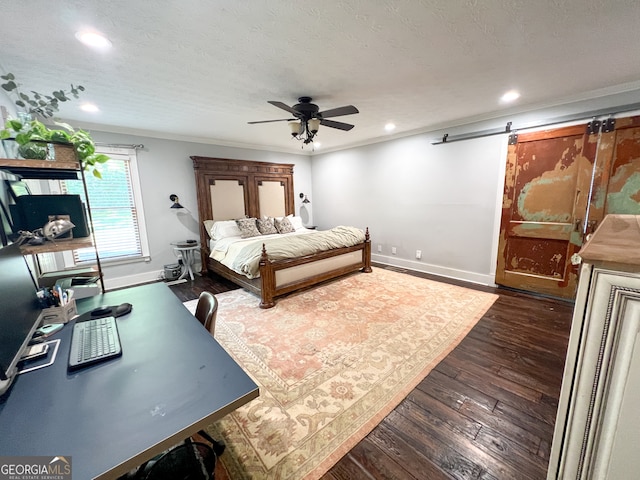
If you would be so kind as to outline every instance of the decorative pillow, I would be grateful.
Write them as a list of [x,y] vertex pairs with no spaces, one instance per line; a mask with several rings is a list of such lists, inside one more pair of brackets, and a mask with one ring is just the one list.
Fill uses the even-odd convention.
[[225,221],[218,221],[214,222],[212,228],[211,226],[210,235],[213,240],[218,240],[229,237],[236,236],[241,236],[241,233],[235,221],[236,220],[229,220]]
[[278,232],[281,234],[294,232],[295,230],[289,219],[286,217],[282,218],[277,218],[274,220],[275,226]]
[[235,221],[240,231],[242,238],[248,238],[261,235],[260,231],[257,229],[256,222],[256,218],[242,218],[240,219],[236,219]]
[[270,234],[277,234],[278,232],[275,226],[273,218],[261,218],[256,220],[256,224],[257,228],[261,234],[265,235]]

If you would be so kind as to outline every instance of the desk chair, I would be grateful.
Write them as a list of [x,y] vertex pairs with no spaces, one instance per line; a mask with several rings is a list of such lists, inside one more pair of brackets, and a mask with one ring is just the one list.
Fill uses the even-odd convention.
[[209,292],[204,291],[200,294],[195,312],[195,316],[200,322],[211,334],[213,336],[215,332],[215,328],[218,303],[216,297]]
[[217,457],[212,447],[204,443],[188,440],[170,449],[118,479],[119,480],[211,480],[215,478],[215,469]]
[[[217,310],[218,306],[218,302],[216,298],[212,293],[206,291],[202,291],[198,299],[198,302],[196,307],[195,316],[198,320],[210,333],[213,337],[215,331]],[[216,455],[219,456],[225,451],[225,443],[213,439],[203,431],[197,432],[210,442]]]

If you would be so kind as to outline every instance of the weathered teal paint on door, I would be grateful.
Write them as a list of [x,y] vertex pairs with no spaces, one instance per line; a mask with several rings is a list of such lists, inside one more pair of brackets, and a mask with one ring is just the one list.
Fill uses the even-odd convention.
[[496,283],[520,289],[573,299],[577,282],[577,267],[571,264],[572,255],[578,252],[586,236],[594,231],[606,214],[640,214],[640,116],[616,119],[615,130],[605,133],[588,134],[586,124],[577,126],[519,135],[517,144],[509,146],[508,153],[496,278]]
[[586,134],[586,125],[519,135],[517,144],[509,146],[503,203],[496,283],[520,289],[564,297],[573,297],[577,281],[577,270],[570,262],[572,255],[578,251],[582,243],[582,228],[586,213],[590,182],[597,145],[596,139]]

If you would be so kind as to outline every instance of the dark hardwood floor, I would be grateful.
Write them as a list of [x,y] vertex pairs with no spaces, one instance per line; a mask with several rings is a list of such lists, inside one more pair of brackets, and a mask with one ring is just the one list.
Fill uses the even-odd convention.
[[[322,480],[385,479],[543,479],[546,475],[573,307],[572,303],[499,288],[485,287],[390,267],[375,266],[498,294],[499,298],[461,343],[372,432],[349,452],[324,476]],[[203,278],[170,287],[182,301],[196,298],[202,290],[221,293],[238,287],[219,277]]]

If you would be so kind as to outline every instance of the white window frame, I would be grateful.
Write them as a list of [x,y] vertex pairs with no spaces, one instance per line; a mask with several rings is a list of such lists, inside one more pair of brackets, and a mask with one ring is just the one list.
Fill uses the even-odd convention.
[[[132,148],[122,148],[118,147],[96,146],[96,152],[111,156],[118,156],[122,160],[129,162],[131,185],[134,203],[136,211],[141,251],[141,255],[130,257],[124,257],[109,259],[104,259],[100,258],[101,265],[117,265],[133,263],[150,260],[150,252],[140,183],[136,150]],[[74,251],[64,251],[63,258],[65,268],[71,268],[84,265],[91,262],[75,262]],[[85,176],[92,175],[92,171],[84,171]]]

